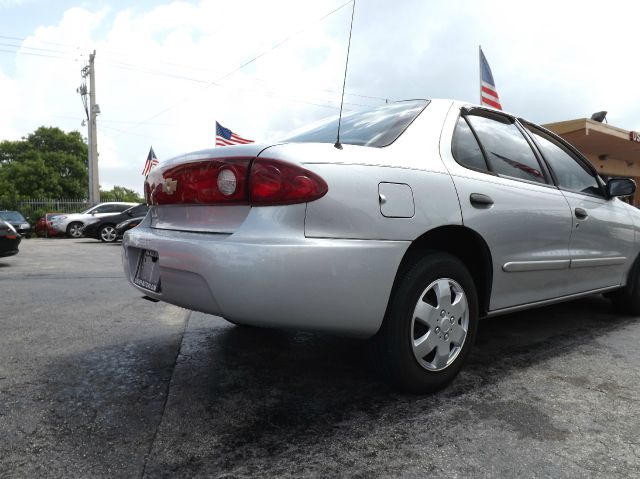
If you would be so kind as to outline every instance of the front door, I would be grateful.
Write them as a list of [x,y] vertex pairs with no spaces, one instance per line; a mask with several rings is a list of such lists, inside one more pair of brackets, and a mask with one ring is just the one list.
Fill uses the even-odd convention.
[[624,280],[624,272],[629,269],[634,260],[635,238],[632,220],[628,211],[630,207],[616,198],[607,198],[601,181],[583,158],[568,145],[545,132],[530,125],[528,129],[550,167],[557,183],[569,203],[573,217],[570,250],[571,255],[569,293],[577,293],[620,285]]

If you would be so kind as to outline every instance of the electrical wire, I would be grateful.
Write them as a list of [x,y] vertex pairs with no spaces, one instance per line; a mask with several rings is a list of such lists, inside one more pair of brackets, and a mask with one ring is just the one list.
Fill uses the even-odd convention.
[[[227,78],[242,69],[286,43],[310,27],[315,25],[337,12],[352,2],[354,0],[349,0],[349,1],[341,5],[316,21],[307,25],[290,36],[273,45],[271,48],[260,53],[251,59],[245,62],[233,70],[227,73],[206,85],[195,93],[200,93],[212,86]],[[177,102],[169,106],[149,117],[140,121],[131,128],[134,129],[144,123],[154,119],[181,104],[192,96],[192,94],[187,95]]]

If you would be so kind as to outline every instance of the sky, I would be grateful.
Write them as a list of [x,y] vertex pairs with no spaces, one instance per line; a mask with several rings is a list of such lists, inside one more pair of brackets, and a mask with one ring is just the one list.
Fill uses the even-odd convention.
[[[75,89],[82,83],[81,70],[95,49],[96,97],[101,113],[97,118],[100,183],[104,190],[119,185],[142,192],[142,168],[151,145],[160,161],[187,152],[215,146],[215,121],[246,138],[267,142],[339,111],[352,6],[347,0],[126,1],[122,0],[0,0],[0,140],[18,140],[41,126],[55,126],[67,131],[77,130],[87,136],[81,99]],[[350,56],[346,81],[345,110],[361,110],[395,100],[418,98],[449,98],[479,103],[478,45],[482,47],[491,67],[503,109],[539,124],[590,116],[594,111],[607,110],[609,123],[628,130],[640,130],[640,64],[637,60],[637,20],[640,16],[640,2],[611,0],[607,2],[541,0],[536,2],[444,0],[356,0]]]

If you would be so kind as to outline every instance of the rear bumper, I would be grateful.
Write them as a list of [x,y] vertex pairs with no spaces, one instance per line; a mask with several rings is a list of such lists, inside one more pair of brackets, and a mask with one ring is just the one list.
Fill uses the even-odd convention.
[[133,285],[148,296],[186,308],[222,316],[234,322],[262,326],[318,330],[367,338],[376,333],[382,322],[397,269],[409,243],[404,241],[385,241],[330,239],[312,239],[301,236],[269,238],[244,237],[240,235],[201,233],[162,230],[140,225],[125,234],[123,242],[123,263],[127,278],[132,282],[141,253],[145,249],[158,251],[161,289],[157,294]]

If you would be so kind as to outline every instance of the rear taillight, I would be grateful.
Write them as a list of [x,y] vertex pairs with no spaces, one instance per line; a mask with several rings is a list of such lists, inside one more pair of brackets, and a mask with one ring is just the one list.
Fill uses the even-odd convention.
[[316,174],[297,165],[277,160],[258,158],[252,164],[250,174],[250,200],[252,205],[278,205],[300,203],[313,201],[325,195],[328,190],[328,186],[322,178]]
[[326,182],[318,175],[297,165],[278,160],[262,158],[227,158],[223,159],[209,159],[183,164],[163,170],[152,170],[145,183],[145,197],[149,205],[178,204],[206,204],[210,205],[245,204],[257,206],[280,205],[309,202],[322,197],[329,190]]
[[212,159],[182,164],[162,171],[151,171],[145,183],[145,197],[149,205],[174,204],[248,204],[247,181],[250,158],[228,158],[226,159]]

